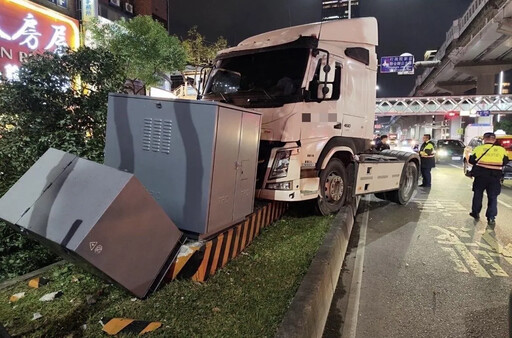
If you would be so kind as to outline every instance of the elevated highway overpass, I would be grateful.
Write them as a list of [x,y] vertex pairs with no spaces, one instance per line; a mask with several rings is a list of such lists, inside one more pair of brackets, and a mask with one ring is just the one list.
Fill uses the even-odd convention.
[[512,0],[474,0],[462,17],[454,21],[452,26],[446,34],[446,39],[437,52],[435,59],[440,61],[440,67],[425,70],[416,80],[416,84],[410,95],[415,96],[460,95],[476,89],[476,94],[495,94],[495,83],[496,75],[503,71],[512,69]]

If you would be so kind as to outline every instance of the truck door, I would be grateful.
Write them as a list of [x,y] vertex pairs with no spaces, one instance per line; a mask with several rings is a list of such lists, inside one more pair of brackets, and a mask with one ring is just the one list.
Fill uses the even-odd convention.
[[[364,138],[366,134],[366,126],[368,122],[369,109],[368,104],[368,91],[370,90],[367,75],[366,65],[348,58],[347,57],[342,75],[342,92],[341,105],[343,114],[342,131],[342,136],[360,138]],[[375,91],[375,87],[370,89]]]

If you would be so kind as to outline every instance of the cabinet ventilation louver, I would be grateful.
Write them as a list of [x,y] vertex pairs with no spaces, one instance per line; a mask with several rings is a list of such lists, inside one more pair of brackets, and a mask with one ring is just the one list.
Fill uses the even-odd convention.
[[144,121],[143,134],[142,145],[142,149],[146,151],[160,152],[166,154],[170,154],[171,140],[172,121],[159,119],[145,118]]

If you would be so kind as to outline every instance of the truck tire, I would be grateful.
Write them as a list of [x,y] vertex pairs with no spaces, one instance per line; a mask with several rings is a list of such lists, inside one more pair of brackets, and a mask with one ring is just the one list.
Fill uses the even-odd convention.
[[318,212],[323,215],[327,215],[338,212],[344,204],[346,199],[348,188],[347,176],[346,169],[342,161],[336,158],[332,158],[328,163],[324,170],[321,171],[320,176],[319,195],[317,199],[316,207]]
[[395,190],[385,193],[387,199],[395,203],[399,204],[404,205],[408,203],[417,187],[418,183],[418,169],[416,163],[410,161],[405,164],[400,181],[399,189]]

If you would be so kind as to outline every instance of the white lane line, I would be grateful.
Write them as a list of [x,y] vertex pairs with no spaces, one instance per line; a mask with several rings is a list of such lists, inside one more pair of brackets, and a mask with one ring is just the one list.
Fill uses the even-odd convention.
[[499,203],[508,208],[512,209],[512,205],[510,205],[504,202],[499,199],[498,198],[498,203]]
[[450,163],[449,165],[456,168],[461,169],[463,169],[463,167],[455,165]]
[[[504,202],[499,199],[497,200],[499,204],[501,204],[506,207],[512,209],[512,205],[509,204]],[[486,192],[484,193],[486,197],[488,197]]]
[[352,279],[349,294],[347,310],[345,324],[344,322],[342,337],[347,338],[352,338],[356,337],[357,324],[359,313],[359,306],[361,289],[363,269],[367,230],[369,217],[369,212],[368,205],[366,205],[365,211],[362,217],[362,221],[361,225],[354,269],[354,273]]

